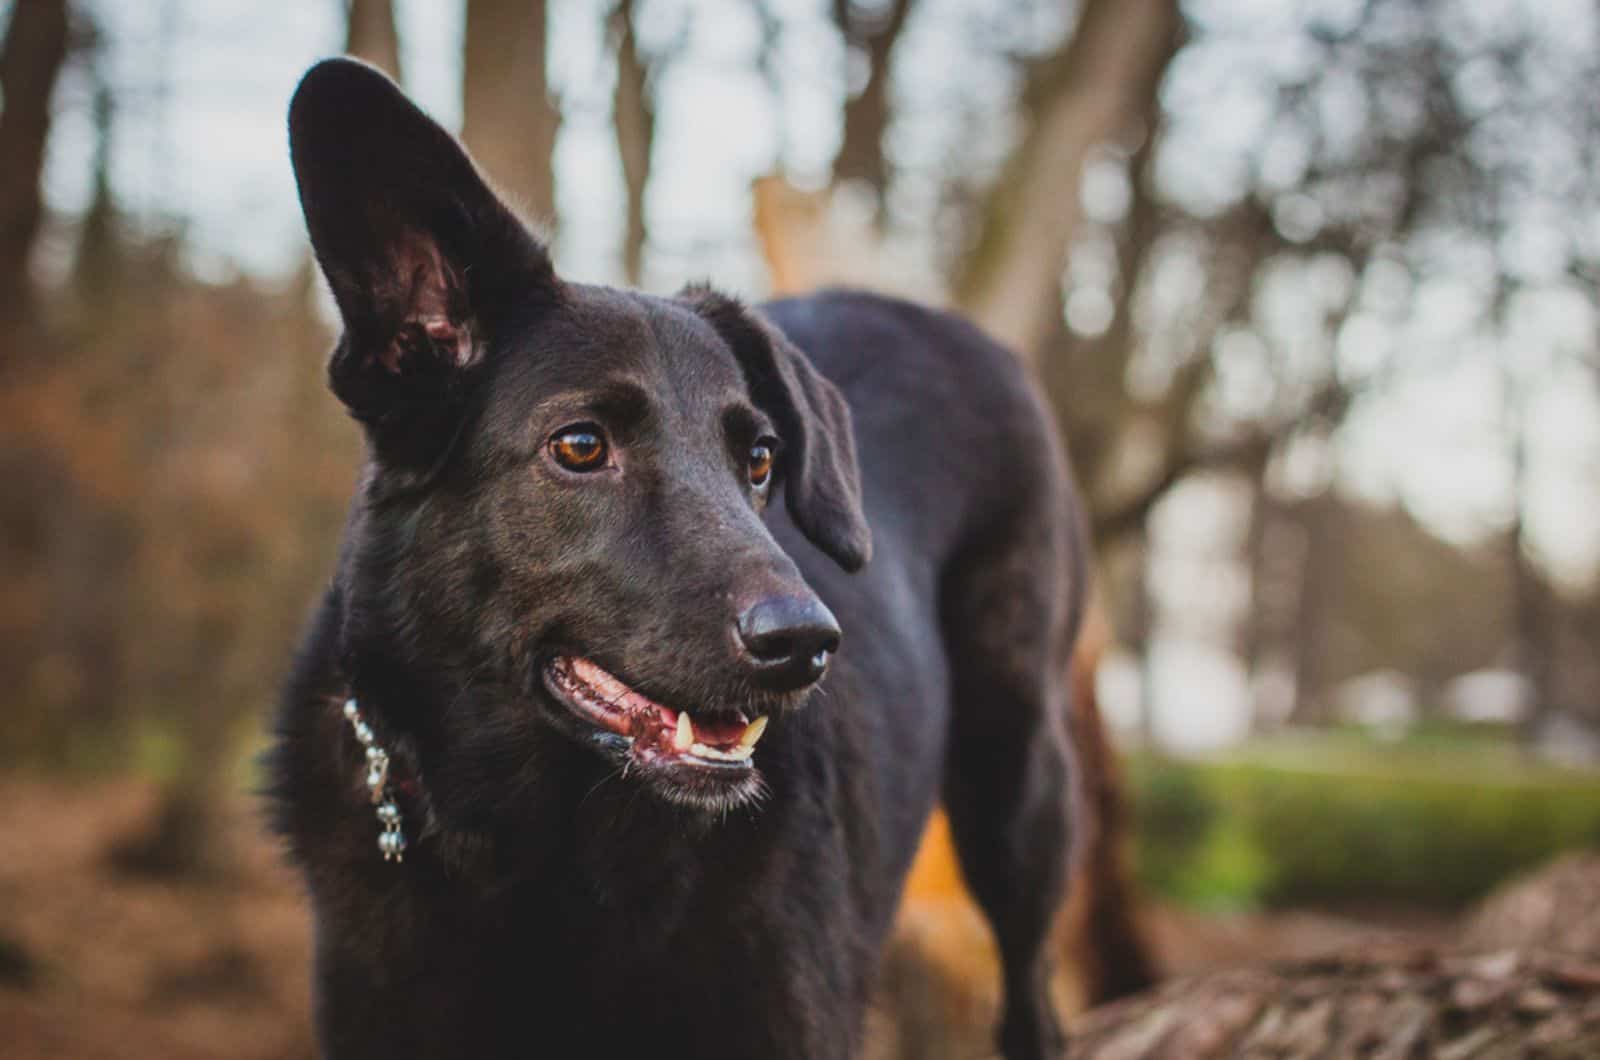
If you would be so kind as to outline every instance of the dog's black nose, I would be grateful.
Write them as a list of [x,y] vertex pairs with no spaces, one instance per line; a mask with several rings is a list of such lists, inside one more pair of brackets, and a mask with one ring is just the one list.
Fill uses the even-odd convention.
[[814,596],[786,596],[765,597],[746,608],[737,620],[737,633],[747,661],[753,668],[760,683],[777,690],[799,689],[819,679],[826,667],[829,654],[837,650],[841,633],[833,613]]

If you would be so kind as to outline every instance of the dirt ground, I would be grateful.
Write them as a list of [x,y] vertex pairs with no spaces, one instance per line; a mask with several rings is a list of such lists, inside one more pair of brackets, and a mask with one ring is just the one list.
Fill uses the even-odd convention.
[[5,778],[0,783],[0,941],[8,955],[0,984],[0,1037],[6,1055],[21,1060],[37,1058],[229,1057],[258,1060],[312,1056],[307,981],[309,939],[303,902],[249,804],[230,807],[230,836],[237,837],[238,870],[225,879],[176,885],[123,875],[111,866],[108,851],[149,819],[156,805],[153,788],[130,782],[86,787]]
[[[309,1031],[307,916],[303,901],[251,805],[243,800],[228,809],[238,868],[223,879],[172,884],[131,877],[112,867],[107,851],[146,822],[156,806],[152,788],[132,782],[76,786],[0,776],[0,1051],[13,1060],[163,1057],[173,1060],[227,1055],[238,1060],[287,1060],[315,1055]],[[1157,908],[1146,916],[1148,931],[1167,970],[1182,972],[1264,959],[1298,957],[1383,939],[1428,937],[1440,931],[1438,922],[1352,920],[1304,912],[1217,918]],[[940,937],[933,950],[953,965],[943,977],[985,978],[993,965],[980,921],[971,910],[907,910],[903,937]],[[966,993],[972,1003],[952,1006],[936,1018],[948,1021],[951,1040],[983,1041],[977,1025],[991,1009],[994,984],[974,981]],[[875,1057],[904,1053],[882,1041],[869,1051]],[[873,1021],[884,1038],[883,1015]]]

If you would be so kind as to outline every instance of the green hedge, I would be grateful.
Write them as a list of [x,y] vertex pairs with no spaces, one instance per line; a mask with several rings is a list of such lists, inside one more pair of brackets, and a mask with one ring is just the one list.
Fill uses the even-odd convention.
[[1569,848],[1600,845],[1600,774],[1490,764],[1478,756],[1462,756],[1459,763],[1435,756],[1426,764],[1377,758],[1363,770],[1345,762],[1318,769],[1296,753],[1288,764],[1245,757],[1216,762],[1135,757],[1130,771],[1135,801],[1137,861],[1141,878],[1154,892],[1182,902],[1217,907],[1378,904],[1454,908],[1475,899],[1506,878]]

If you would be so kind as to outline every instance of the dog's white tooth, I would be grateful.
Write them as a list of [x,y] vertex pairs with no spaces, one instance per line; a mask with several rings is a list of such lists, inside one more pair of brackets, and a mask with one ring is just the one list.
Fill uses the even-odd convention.
[[694,732],[692,723],[686,711],[679,711],[674,741],[674,748],[679,752],[688,751],[695,743]]
[[753,749],[762,736],[768,724],[768,716],[764,715],[758,717],[753,721],[748,723],[740,738],[738,746],[742,749]]
[[691,753],[705,759],[734,762],[747,760],[751,756],[753,749],[746,747],[736,747],[732,749],[725,749],[708,746],[696,741],[691,748]]

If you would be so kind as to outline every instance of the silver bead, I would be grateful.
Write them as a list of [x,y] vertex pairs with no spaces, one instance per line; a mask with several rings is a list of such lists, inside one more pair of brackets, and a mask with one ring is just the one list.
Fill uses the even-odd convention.
[[369,767],[365,778],[371,801],[383,829],[376,841],[385,861],[402,861],[407,842],[402,829],[402,815],[400,809],[386,790],[391,761],[388,752],[377,744],[374,731],[361,716],[357,702],[352,696],[343,703],[342,711],[359,743],[365,747],[365,757]]

